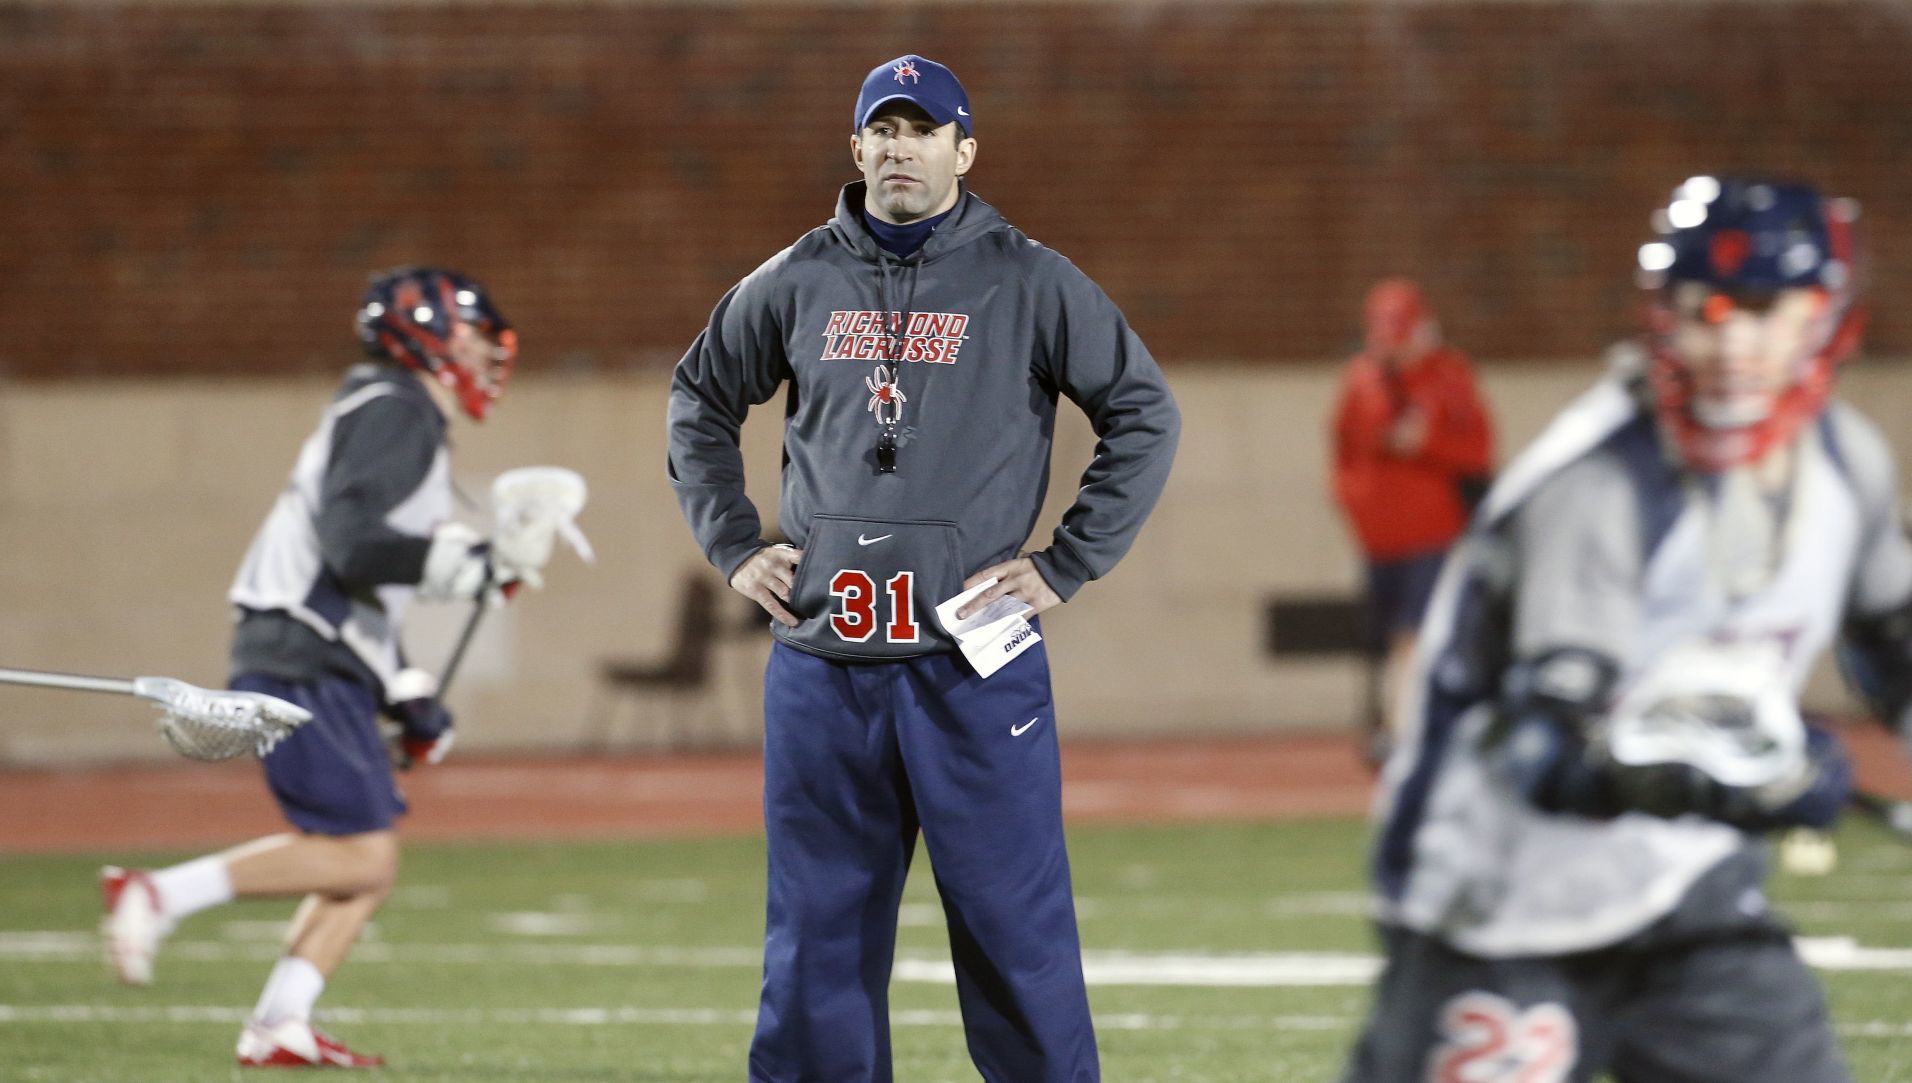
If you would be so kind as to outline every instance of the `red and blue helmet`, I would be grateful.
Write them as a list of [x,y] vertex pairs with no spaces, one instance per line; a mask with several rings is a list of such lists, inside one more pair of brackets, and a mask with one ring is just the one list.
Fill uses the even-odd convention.
[[[481,285],[458,273],[434,267],[402,267],[376,276],[366,290],[356,315],[357,334],[367,354],[375,359],[394,361],[428,374],[455,394],[464,411],[475,420],[483,420],[511,374],[517,354],[517,336]],[[449,347],[457,325],[467,324],[497,345],[485,372],[477,373],[455,361]]]
[[[1714,472],[1749,463],[1786,442],[1825,407],[1838,365],[1855,350],[1865,322],[1853,228],[1859,214],[1855,201],[1827,198],[1805,184],[1762,179],[1698,176],[1685,181],[1653,218],[1658,238],[1639,248],[1639,280],[1647,295],[1645,322],[1650,384],[1660,422],[1689,467]],[[1759,417],[1710,417],[1697,400],[1693,373],[1675,345],[1675,292],[1690,282],[1705,288],[1707,316],[1741,305],[1760,306],[1786,290],[1809,289],[1821,299],[1793,365],[1791,383]]]

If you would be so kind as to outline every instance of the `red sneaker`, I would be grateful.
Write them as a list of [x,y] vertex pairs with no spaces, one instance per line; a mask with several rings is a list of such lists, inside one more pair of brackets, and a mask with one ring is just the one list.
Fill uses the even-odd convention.
[[101,930],[108,961],[122,982],[135,985],[149,985],[153,978],[153,960],[159,944],[171,930],[173,924],[164,915],[156,888],[145,871],[107,866],[101,869],[100,879],[106,916],[102,921]]
[[314,1029],[307,1021],[287,1020],[270,1026],[250,1021],[239,1038],[236,1049],[237,1063],[243,1067],[292,1067],[376,1068],[384,1065],[383,1057],[356,1053],[329,1036]]

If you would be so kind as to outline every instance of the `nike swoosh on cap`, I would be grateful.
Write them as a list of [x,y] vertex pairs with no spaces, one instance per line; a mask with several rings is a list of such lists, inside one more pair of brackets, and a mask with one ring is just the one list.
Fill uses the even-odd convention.
[[967,117],[971,115],[964,107],[960,106],[957,109],[957,114],[961,116]]

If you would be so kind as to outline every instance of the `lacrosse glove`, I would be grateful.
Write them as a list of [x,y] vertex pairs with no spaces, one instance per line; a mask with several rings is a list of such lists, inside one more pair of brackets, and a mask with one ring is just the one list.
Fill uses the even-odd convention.
[[1852,767],[1840,743],[1827,730],[1808,724],[1806,728],[1806,764],[1797,774],[1763,786],[1733,786],[1718,781],[1696,766],[1674,762],[1631,766],[1609,761],[1599,768],[1609,777],[1613,801],[1619,808],[1669,818],[1687,814],[1702,816],[1752,833],[1794,827],[1826,828],[1833,824],[1846,802],[1853,783]]
[[518,557],[507,553],[463,524],[449,521],[437,529],[432,538],[418,592],[420,600],[432,602],[452,602],[482,600],[488,605],[498,605],[514,597],[521,583],[530,582],[534,587],[541,584],[534,569],[526,570]]
[[438,765],[449,754],[455,739],[454,719],[436,697],[437,682],[427,671],[413,668],[400,671],[388,685],[388,701],[382,708],[384,715],[398,724],[398,762],[401,769],[408,770],[417,765]]
[[1587,735],[1607,703],[1617,679],[1618,665],[1603,653],[1577,648],[1557,648],[1512,665],[1504,676],[1501,702],[1484,748],[1488,768],[1530,804],[1546,812],[1608,818],[1622,811],[1600,758],[1591,754]]

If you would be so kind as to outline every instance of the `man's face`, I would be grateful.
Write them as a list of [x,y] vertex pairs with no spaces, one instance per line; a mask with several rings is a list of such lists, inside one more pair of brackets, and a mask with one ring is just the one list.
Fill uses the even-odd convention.
[[1710,427],[1731,428],[1754,423],[1770,415],[1779,398],[1797,377],[1813,322],[1823,311],[1827,300],[1821,291],[1804,288],[1782,290],[1768,297],[1751,298],[1715,293],[1700,283],[1680,283],[1673,298],[1677,321],[1673,346],[1693,376],[1695,420]]
[[852,136],[852,155],[867,184],[866,209],[878,219],[898,225],[943,213],[954,206],[960,191],[956,180],[967,172],[975,158],[976,140],[964,137],[954,121],[939,127],[921,108],[901,99],[884,105],[864,129]]
[[460,321],[455,325],[448,343],[449,352],[455,364],[467,371],[478,386],[489,388],[495,383],[500,368],[509,358],[507,348],[475,328],[472,324]]
[[[463,373],[468,386],[487,397],[494,397],[501,387],[507,367],[514,357],[512,347],[485,334],[469,323],[460,321],[455,323],[446,344],[450,363]],[[454,407],[468,414],[472,409],[460,398],[466,392],[447,387],[441,379],[427,378],[427,386],[432,388],[441,408],[450,416],[455,412]]]

